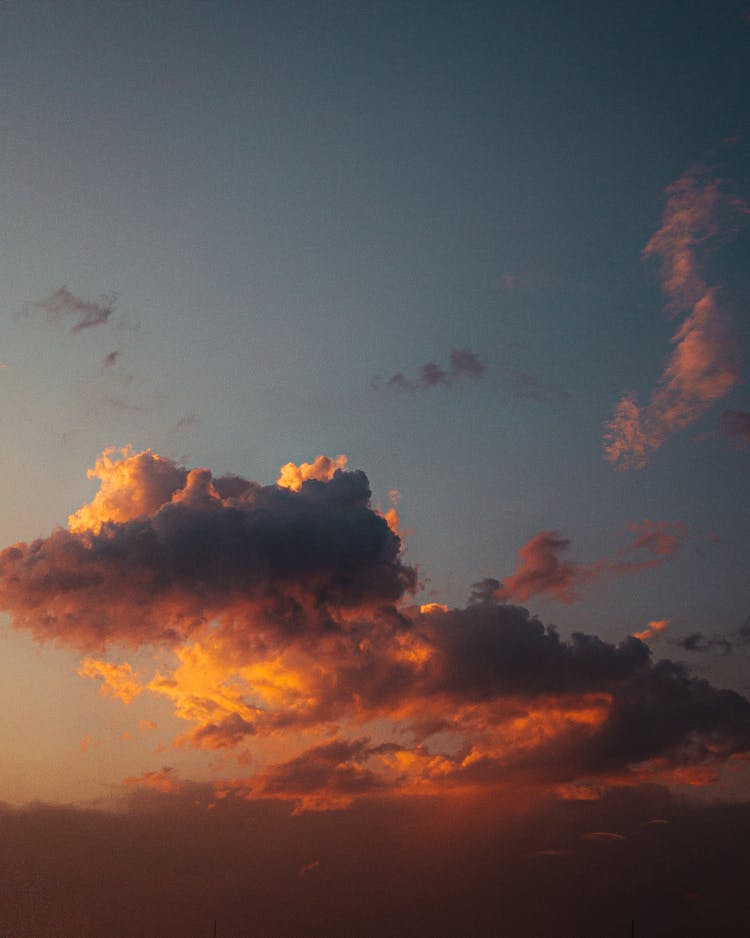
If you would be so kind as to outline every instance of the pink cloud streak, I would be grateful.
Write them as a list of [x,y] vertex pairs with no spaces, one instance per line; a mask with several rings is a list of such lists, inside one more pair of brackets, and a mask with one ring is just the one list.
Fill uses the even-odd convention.
[[661,446],[669,436],[691,424],[734,387],[740,377],[739,351],[730,316],[726,309],[722,289],[707,282],[703,273],[706,252],[709,247],[736,233],[740,219],[750,211],[742,201],[725,193],[719,180],[710,178],[704,169],[695,168],[688,171],[667,189],[668,198],[660,227],[649,240],[643,251],[644,260],[657,259],[666,309],[670,315],[687,314],[671,339],[673,348],[647,404],[641,408],[634,393],[626,392],[616,406],[613,418],[605,425],[604,456],[621,469],[642,468],[647,464],[650,454]]

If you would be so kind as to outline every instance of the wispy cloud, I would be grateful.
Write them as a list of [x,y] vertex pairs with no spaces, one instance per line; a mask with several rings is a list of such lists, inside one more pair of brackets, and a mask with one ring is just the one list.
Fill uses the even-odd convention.
[[98,301],[85,300],[72,293],[67,286],[62,286],[43,299],[26,304],[23,312],[41,311],[51,320],[74,320],[69,332],[76,334],[87,329],[96,327],[107,323],[113,314],[117,297],[116,293],[104,294],[100,296]]
[[749,616],[737,630],[720,633],[715,633],[708,635],[701,631],[694,631],[675,643],[682,649],[689,652],[702,652],[719,651],[724,654],[729,654],[737,649],[750,645],[750,618]]
[[682,523],[663,521],[653,522],[647,519],[629,526],[635,538],[614,557],[581,563],[563,558],[571,543],[557,531],[541,531],[534,535],[518,550],[518,564],[515,573],[505,578],[502,584],[490,579],[475,584],[471,599],[478,602],[488,594],[499,600],[525,602],[534,595],[545,594],[567,604],[580,600],[591,585],[603,576],[619,576],[661,566],[678,548],[687,535],[687,529]]
[[641,641],[649,641],[654,638],[659,636],[668,629],[671,620],[667,618],[668,619],[650,620],[644,630],[633,633],[633,636]]
[[431,360],[420,367],[415,377],[410,377],[402,372],[397,372],[385,380],[379,376],[372,381],[375,388],[393,388],[403,391],[412,392],[429,390],[438,387],[448,387],[456,385],[466,379],[478,380],[487,378],[498,391],[513,398],[544,402],[561,401],[569,398],[568,392],[533,375],[508,365],[496,366],[490,371],[478,354],[469,349],[452,348],[447,368]]
[[727,193],[722,183],[703,168],[692,168],[670,186],[661,225],[644,248],[643,259],[659,263],[659,276],[668,314],[685,316],[672,338],[673,349],[647,405],[640,407],[634,392],[626,392],[616,407],[614,416],[606,426],[604,449],[606,458],[621,469],[643,468],[652,454],[669,436],[691,424],[734,387],[740,376],[739,351],[722,285],[709,283],[704,272],[712,249],[736,233],[749,210],[741,200]]

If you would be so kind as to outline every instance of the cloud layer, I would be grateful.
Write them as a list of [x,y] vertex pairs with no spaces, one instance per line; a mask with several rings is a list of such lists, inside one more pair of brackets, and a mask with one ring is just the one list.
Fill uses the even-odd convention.
[[[365,473],[344,470],[342,456],[284,468],[277,484],[265,486],[236,476],[213,477],[208,469],[186,469],[154,453],[106,450],[90,473],[101,485],[92,501],[46,539],[13,545],[0,553],[0,596],[16,627],[87,652],[79,672],[125,704],[146,694],[167,700],[187,728],[172,746],[222,752],[243,763],[252,747],[254,769],[223,788],[243,797],[286,799],[301,809],[342,807],[366,796],[475,792],[518,783],[557,790],[592,779],[600,788],[649,779],[711,781],[730,760],[750,751],[750,703],[736,693],[715,689],[670,660],[654,661],[647,645],[633,636],[616,645],[579,632],[566,639],[511,601],[546,592],[570,603],[595,577],[652,568],[672,555],[687,532],[677,522],[644,522],[632,526],[633,541],[614,558],[585,565],[559,559],[568,542],[555,532],[540,532],[519,553],[519,570],[502,586],[494,579],[478,584],[466,608],[408,604],[417,576],[401,556],[401,543],[384,516],[372,507]],[[172,663],[146,675],[121,656],[149,646],[169,651]],[[175,786],[176,778],[160,766],[129,777],[128,785]]]
[[4,870],[0,922],[6,934],[58,938],[211,935],[214,921],[220,936],[265,935],[286,938],[315,934],[332,938],[430,935],[437,936],[509,934],[521,938],[543,935],[582,938],[628,932],[631,918],[662,938],[682,938],[686,935],[741,934],[746,920],[748,805],[691,805],[660,788],[622,789],[595,800],[533,800],[522,792],[455,800],[449,812],[434,798],[367,799],[345,812],[292,814],[285,803],[268,799],[253,804],[231,794],[218,799],[209,786],[185,785],[174,789],[169,773],[155,772],[147,788],[128,787],[128,802],[113,812],[36,805],[20,811],[0,805],[0,866]]

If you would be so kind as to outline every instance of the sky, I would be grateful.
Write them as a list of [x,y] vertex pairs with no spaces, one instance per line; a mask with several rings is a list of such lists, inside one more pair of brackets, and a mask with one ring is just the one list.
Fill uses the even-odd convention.
[[0,457],[4,495],[0,523],[0,871],[0,933],[16,936],[176,936],[227,935],[498,935],[503,928],[516,938],[731,934],[746,917],[747,824],[750,819],[749,367],[750,321],[750,9],[745,2],[303,2],[8,0],[0,4]]

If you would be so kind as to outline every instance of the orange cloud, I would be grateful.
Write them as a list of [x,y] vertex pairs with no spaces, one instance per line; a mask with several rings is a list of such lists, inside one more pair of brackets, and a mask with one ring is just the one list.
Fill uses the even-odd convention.
[[517,571],[500,584],[490,580],[477,594],[478,598],[488,591],[496,600],[525,602],[534,595],[547,594],[564,603],[572,603],[582,598],[586,589],[604,575],[617,576],[660,566],[670,556],[676,552],[687,535],[687,528],[681,522],[651,521],[647,519],[642,522],[631,524],[629,529],[637,535],[632,542],[620,551],[620,555],[630,555],[630,559],[601,559],[584,564],[561,559],[560,555],[568,550],[571,542],[556,531],[543,531],[536,534],[519,549]]
[[[252,482],[235,476],[215,477],[207,468],[184,469],[153,455],[119,451],[119,457],[105,454],[97,471],[104,493],[80,530],[57,529],[47,538],[0,551],[0,598],[17,628],[28,628],[36,637],[84,648],[160,648],[160,669],[148,679],[136,677],[131,666],[88,655],[79,673],[102,681],[102,691],[127,702],[139,693],[167,700],[187,728],[171,745],[222,754],[221,760],[247,764],[251,747],[253,774],[226,788],[244,797],[288,800],[301,810],[342,807],[357,799],[391,793],[475,793],[511,784],[540,787],[644,779],[682,766],[718,764],[750,748],[750,703],[738,695],[713,689],[671,661],[652,662],[648,646],[630,637],[618,646],[578,632],[566,639],[508,600],[543,592],[569,602],[599,576],[658,566],[674,554],[687,532],[679,523],[647,520],[631,527],[631,542],[614,558],[583,564],[559,559],[569,542],[555,531],[540,532],[519,551],[519,567],[504,587],[488,580],[463,610],[438,603],[406,605],[417,582],[414,570],[403,562],[400,540],[373,506],[365,473],[334,469],[328,479],[307,479],[298,489]],[[126,784],[173,792],[179,784],[169,771],[129,777]]]
[[655,522],[646,519],[641,522],[632,524],[628,527],[637,535],[628,549],[631,552],[645,549],[657,557],[665,557],[676,553],[681,543],[687,536],[687,527],[680,522],[659,521]]
[[646,245],[642,255],[646,260],[656,259],[660,266],[660,278],[667,309],[671,315],[687,313],[672,339],[673,349],[647,405],[641,409],[633,392],[626,393],[616,407],[614,417],[606,426],[604,451],[607,459],[623,469],[643,468],[652,452],[660,447],[669,436],[691,424],[734,387],[740,376],[738,344],[721,290],[704,279],[703,271],[708,246],[739,230],[738,220],[749,211],[741,201],[726,194],[718,180],[711,178],[705,170],[699,168],[688,171],[667,190],[668,198],[661,225]]
[[633,633],[633,636],[641,641],[647,641],[656,636],[658,636],[666,630],[670,623],[671,619],[663,619],[659,620],[654,620],[650,621],[645,629],[641,631]]
[[349,459],[344,455],[339,455],[334,458],[319,454],[311,463],[303,463],[299,465],[289,462],[282,467],[276,483],[279,487],[287,488],[293,491],[299,491],[303,482],[312,479],[320,481],[329,481],[337,470],[344,470]]
[[497,599],[504,601],[513,599],[522,602],[539,593],[548,593],[564,603],[571,603],[581,598],[583,585],[593,577],[594,571],[576,563],[561,560],[558,555],[568,549],[570,541],[561,537],[558,531],[541,531],[524,544],[518,551],[519,562],[515,574],[505,579],[504,584],[494,593]]
[[100,487],[93,501],[68,517],[68,527],[71,532],[78,533],[89,531],[97,535],[105,522],[123,522],[153,514],[163,505],[170,501],[173,494],[185,485],[186,473],[169,460],[163,458],[147,450],[137,454],[130,447],[118,448],[112,447],[105,450],[97,459],[94,466],[87,473],[88,478],[100,479]]
[[184,469],[149,452],[134,455],[127,451],[106,451],[91,472],[101,480],[101,489],[91,503],[72,516],[70,530],[56,529],[49,537],[29,544],[19,543],[0,552],[0,603],[11,612],[16,626],[29,628],[39,638],[49,637],[90,651],[114,641],[137,645],[155,642],[176,644],[212,621],[264,621],[266,629],[302,633],[302,621],[313,616],[332,621],[392,603],[416,585],[416,574],[400,557],[401,541],[370,503],[369,483],[364,473],[333,470],[330,480],[311,482],[297,490],[272,485],[264,486],[233,476],[214,478],[208,469]]
[[116,665],[89,657],[83,660],[77,673],[81,676],[101,679],[100,694],[105,695],[112,695],[127,703],[131,702],[144,688],[136,678],[130,664],[126,663]]
[[718,781],[718,776],[714,767],[707,765],[695,765],[691,766],[678,767],[672,770],[672,778],[676,784],[694,787],[703,787],[714,784]]
[[139,787],[151,789],[163,793],[175,793],[182,790],[182,784],[173,774],[173,768],[167,766],[157,771],[149,771],[145,772],[139,776],[134,776],[128,777],[123,780],[123,785],[130,787]]

